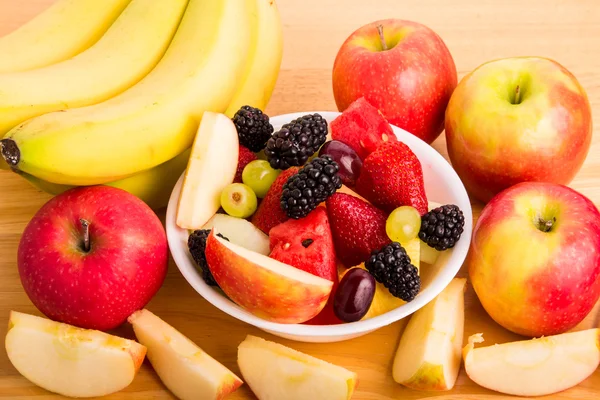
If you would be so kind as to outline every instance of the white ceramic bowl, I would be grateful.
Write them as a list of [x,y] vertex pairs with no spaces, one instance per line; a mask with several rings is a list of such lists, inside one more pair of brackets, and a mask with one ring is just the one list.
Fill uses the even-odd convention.
[[[465,215],[464,233],[455,247],[451,250],[442,253],[435,265],[422,269],[422,290],[414,300],[382,315],[362,321],[337,325],[319,326],[273,323],[255,316],[237,305],[226,297],[221,292],[206,284],[197,270],[187,248],[187,232],[176,225],[176,209],[183,179],[183,175],[174,188],[168,206],[166,217],[166,228],[170,249],[175,262],[185,278],[194,289],[209,302],[222,311],[236,318],[272,334],[294,340],[308,342],[330,342],[346,340],[363,335],[395,322],[413,313],[425,305],[441,292],[457,274],[465,259],[471,238],[472,224],[472,211],[467,193],[460,179],[451,166],[435,149],[411,134],[397,127],[393,127],[394,132],[400,141],[408,145],[418,157],[422,165],[425,185],[428,200],[443,204],[453,203],[459,206]],[[276,130],[284,124],[309,112],[281,115],[270,119]],[[336,112],[319,112],[329,123],[340,114]]]

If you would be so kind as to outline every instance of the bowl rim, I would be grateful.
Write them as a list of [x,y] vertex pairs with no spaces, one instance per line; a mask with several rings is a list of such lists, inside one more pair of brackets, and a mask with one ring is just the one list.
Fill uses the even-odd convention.
[[[466,190],[458,175],[449,162],[436,150],[421,139],[398,127],[390,124],[397,138],[412,148],[416,147],[428,154],[427,161],[432,164],[433,169],[446,170],[445,179],[449,179],[450,186],[457,186],[457,202],[465,216],[464,232],[460,240],[454,248],[445,265],[431,282],[426,289],[422,290],[414,300],[376,317],[349,323],[330,325],[285,324],[268,321],[254,315],[240,307],[217,290],[207,284],[202,280],[185,248],[182,248],[180,237],[182,229],[176,225],[176,210],[185,171],[181,175],[170,196],[165,219],[166,232],[171,253],[177,267],[186,280],[204,299],[223,312],[237,319],[264,330],[282,334],[317,338],[324,337],[364,334],[391,324],[410,315],[434,299],[452,280],[460,270],[466,258],[471,240],[473,221],[471,204]],[[303,115],[318,113],[329,122],[342,113],[333,111],[307,111],[279,115],[269,118],[275,128]]]

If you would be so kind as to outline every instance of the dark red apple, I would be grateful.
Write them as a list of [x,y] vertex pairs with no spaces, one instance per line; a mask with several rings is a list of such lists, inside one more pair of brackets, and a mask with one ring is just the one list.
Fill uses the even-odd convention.
[[368,102],[379,109],[390,123],[404,129],[429,143],[433,142],[443,130],[445,110],[452,93],[457,84],[457,73],[454,61],[448,49],[440,37],[429,28],[416,22],[394,19],[373,22],[360,28],[350,35],[340,48],[334,63],[332,80],[335,100],[339,111],[345,110],[352,102],[361,97],[365,97]]
[[146,305],[162,285],[167,271],[168,249],[166,235],[160,220],[143,201],[123,190],[106,186],[95,186],[71,189],[51,199],[39,210],[26,227],[18,247],[18,265],[21,281],[27,294],[35,306],[51,319],[85,328],[103,330],[115,328],[125,321],[130,314]]

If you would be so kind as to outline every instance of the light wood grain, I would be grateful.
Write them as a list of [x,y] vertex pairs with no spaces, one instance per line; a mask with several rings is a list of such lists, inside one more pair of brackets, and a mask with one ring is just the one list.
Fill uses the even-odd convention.
[[[600,7],[597,0],[369,0],[278,0],[284,26],[285,48],[283,64],[276,90],[267,111],[270,115],[307,110],[335,110],[331,86],[331,69],[336,52],[343,41],[354,29],[373,20],[393,17],[419,21],[431,27],[441,35],[453,54],[460,77],[483,62],[502,57],[525,55],[540,55],[556,59],[574,73],[587,90],[596,118],[600,115]],[[391,376],[391,365],[403,324],[403,320],[361,338],[334,344],[306,344],[277,339],[220,312],[203,300],[185,281],[171,261],[168,277],[163,287],[148,307],[187,335],[213,356],[237,373],[236,358],[237,346],[248,333],[275,340],[307,353],[356,371],[361,379],[355,398],[366,400],[434,398],[448,400],[468,399],[479,400],[505,399],[509,398],[478,387],[462,371],[454,391],[441,393],[411,391],[395,383]],[[0,335],[4,336],[8,313],[11,309],[38,314],[22,290],[16,267],[16,252],[20,235],[28,221],[49,196],[34,189],[16,175],[0,170]],[[58,397],[36,387],[20,376],[7,359],[5,351],[0,350],[0,398],[18,399],[22,398],[53,399]],[[467,294],[465,335],[484,331],[488,343],[519,339],[495,324],[483,310],[470,287]],[[0,35],[11,31],[49,5],[54,0],[0,0]],[[600,204],[600,138],[596,127],[590,156],[571,186]],[[109,399],[161,399],[172,398],[146,362],[132,385]],[[600,395],[600,370],[577,387],[551,397],[555,399],[598,399]],[[250,389],[245,385],[230,399],[254,399]],[[588,316],[580,328],[598,326],[597,309]],[[446,156],[444,137],[433,143],[436,149]],[[131,328],[123,327],[116,332],[132,338]],[[475,216],[480,212],[481,204],[474,204]]]

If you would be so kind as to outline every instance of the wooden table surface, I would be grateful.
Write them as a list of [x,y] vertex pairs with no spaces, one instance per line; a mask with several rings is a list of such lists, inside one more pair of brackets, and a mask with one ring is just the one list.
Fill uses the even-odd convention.
[[[285,51],[279,81],[267,111],[270,115],[307,110],[336,110],[331,88],[331,68],[338,48],[352,31],[368,22],[385,18],[402,18],[424,23],[441,35],[453,55],[460,77],[487,60],[511,56],[538,55],[556,59],[574,73],[588,92],[596,122],[590,155],[582,169],[571,185],[600,205],[600,140],[598,122],[600,115],[600,3],[595,0],[314,0],[278,0],[284,28]],[[239,373],[236,363],[237,346],[248,333],[271,339],[357,372],[360,380],[354,399],[420,399],[434,397],[442,399],[496,399],[509,398],[476,386],[462,370],[454,389],[449,392],[419,392],[407,389],[395,383],[391,375],[392,360],[404,325],[402,321],[357,339],[333,344],[306,344],[275,338],[220,312],[205,301],[189,286],[171,260],[169,272],[163,287],[148,307],[185,334],[234,372]],[[39,314],[22,290],[16,266],[16,252],[21,233],[29,220],[49,196],[34,189],[15,174],[0,170],[0,335],[4,336],[10,310]],[[3,348],[0,352],[0,398],[27,398],[50,399],[59,398],[31,384],[13,368]],[[470,287],[467,292],[465,337],[476,332],[484,332],[488,344],[505,342],[519,338],[496,325],[485,313]],[[53,0],[0,0],[0,35],[9,32],[51,4]],[[162,399],[171,397],[146,361],[132,385],[109,399]],[[598,399],[600,395],[600,369],[595,374],[577,387],[553,396],[554,399]],[[253,399],[252,391],[244,384],[230,399]],[[579,327],[599,326],[598,306]],[[447,155],[443,135],[433,145],[440,153]],[[127,326],[116,332],[131,337],[132,333]],[[481,209],[481,204],[474,204],[475,216]]]

